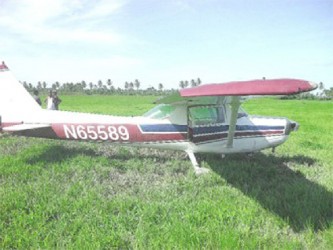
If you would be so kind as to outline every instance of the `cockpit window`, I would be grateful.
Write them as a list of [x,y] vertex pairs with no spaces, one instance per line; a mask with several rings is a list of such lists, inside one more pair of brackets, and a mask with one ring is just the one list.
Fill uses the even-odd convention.
[[192,126],[213,124],[226,122],[225,121],[225,119],[224,112],[222,107],[208,106],[199,106],[195,107],[191,107],[190,110],[189,117],[190,121],[192,124]]
[[156,119],[164,119],[170,116],[171,113],[175,110],[175,106],[173,106],[165,104],[161,104],[157,106],[150,110],[144,114],[142,115],[145,117]]

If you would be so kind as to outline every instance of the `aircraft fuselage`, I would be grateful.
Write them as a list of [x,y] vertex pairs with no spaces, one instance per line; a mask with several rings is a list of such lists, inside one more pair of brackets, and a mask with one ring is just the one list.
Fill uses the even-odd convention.
[[[238,119],[234,136],[233,147],[227,147],[227,141],[229,126],[226,122],[222,123],[206,124],[191,127],[188,123],[182,122],[177,124],[172,122],[168,119],[156,119],[144,117],[126,117],[79,113],[75,112],[42,110],[38,113],[24,114],[12,116],[2,116],[1,128],[17,135],[23,136],[65,140],[100,142],[122,144],[133,146],[139,146],[163,149],[181,150],[185,151],[189,150],[195,153],[201,152],[226,154],[230,153],[259,151],[265,148],[275,147],[286,141],[292,128],[289,119],[283,118],[245,116]],[[19,126],[27,126],[26,131]],[[15,120],[15,117],[20,117],[20,120]],[[15,126],[18,126],[18,131],[15,131]],[[38,127],[39,123],[43,126]],[[31,130],[30,126],[35,127]]]

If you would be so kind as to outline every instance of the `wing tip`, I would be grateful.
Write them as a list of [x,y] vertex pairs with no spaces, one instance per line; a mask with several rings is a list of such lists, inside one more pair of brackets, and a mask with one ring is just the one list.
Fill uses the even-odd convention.
[[2,61],[2,63],[0,65],[0,71],[8,71],[9,69],[7,65],[6,65],[4,61]]
[[318,88],[318,84],[314,82],[309,81],[308,83],[310,84],[311,88],[309,91],[310,91],[314,90]]

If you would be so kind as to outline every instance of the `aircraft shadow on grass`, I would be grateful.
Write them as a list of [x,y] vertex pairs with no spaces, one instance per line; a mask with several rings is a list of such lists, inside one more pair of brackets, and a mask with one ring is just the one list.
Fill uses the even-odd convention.
[[36,154],[32,157],[29,157],[29,159],[27,159],[27,163],[32,164],[43,162],[50,164],[59,163],[75,157],[79,155],[93,156],[97,156],[96,152],[92,149],[76,148],[70,148],[60,145],[51,145],[51,146],[44,147],[46,148],[41,152]]
[[[258,153],[250,158],[241,154],[231,155],[222,160],[218,155],[206,154],[200,155],[200,159],[206,162],[212,170],[226,180],[232,186],[240,190],[246,195],[256,200],[264,208],[280,217],[289,223],[293,230],[297,232],[305,229],[309,227],[316,231],[324,229],[329,226],[333,219],[333,193],[329,191],[324,187],[314,182],[307,179],[301,172],[292,170],[288,165],[297,164],[301,164],[308,167],[312,167],[315,162],[314,159],[304,156],[295,156],[291,157],[285,156],[279,157],[272,155],[267,155],[262,153]],[[29,164],[43,162],[51,164],[61,162],[79,155],[91,156],[92,157],[103,155],[110,159],[127,160],[132,157],[141,159],[146,158],[158,158],[158,163],[162,163],[170,161],[170,154],[143,154],[145,155],[119,151],[108,154],[103,151],[99,152],[93,149],[79,147],[69,148],[62,145],[53,145],[48,147],[42,152],[27,160]]]
[[316,231],[324,229],[329,226],[333,219],[333,194],[324,187],[314,182],[309,180],[299,171],[292,170],[289,166],[293,164],[301,164],[308,167],[312,167],[315,162],[314,159],[304,156],[296,156],[290,157],[284,156],[280,157],[272,155],[266,155],[262,153],[257,153],[251,158],[241,155],[233,155],[228,157],[222,161],[219,157],[211,155],[202,155],[210,166],[212,170],[218,174],[230,184],[241,191],[246,195],[254,199],[260,203],[262,207],[277,215],[289,223],[293,230],[297,232],[309,228]]
[[[170,154],[166,153],[162,150],[153,150],[145,148],[139,149],[140,153],[137,153],[135,148],[121,147],[117,147],[116,146],[117,150],[110,149],[110,147],[100,148],[98,150],[91,148],[86,148],[78,146],[72,147],[68,147],[60,144],[58,145],[54,145],[48,146],[41,152],[27,159],[27,163],[32,164],[43,162],[49,163],[50,164],[62,162],[75,157],[79,155],[82,155],[91,157],[102,156],[106,157],[111,160],[121,160],[125,161],[130,159],[134,157],[140,160],[147,159],[152,159],[160,163],[164,163],[170,161]],[[181,152],[175,152],[171,151],[173,152],[173,156],[178,155],[185,155]],[[187,156],[183,159],[188,161]]]

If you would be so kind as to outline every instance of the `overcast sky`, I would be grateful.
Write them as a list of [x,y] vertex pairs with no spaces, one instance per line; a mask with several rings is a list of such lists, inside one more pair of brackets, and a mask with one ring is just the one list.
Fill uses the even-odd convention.
[[200,77],[204,83],[223,82],[237,80],[249,80],[263,77],[270,78],[279,78],[286,77],[304,79],[324,83],[326,87],[333,87],[333,0],[297,0],[291,1],[261,0],[246,1],[226,0],[170,0],[166,1],[152,0],[95,0],[0,0],[0,60],[4,60],[19,80],[34,83],[45,80],[50,85],[56,81],[65,82],[93,81],[112,79],[115,86],[124,87],[124,82],[139,79],[143,88],[156,86],[161,83],[167,88],[178,88],[179,80],[189,80]]

